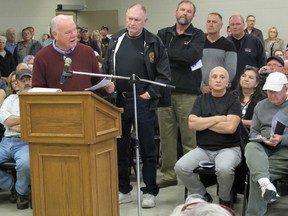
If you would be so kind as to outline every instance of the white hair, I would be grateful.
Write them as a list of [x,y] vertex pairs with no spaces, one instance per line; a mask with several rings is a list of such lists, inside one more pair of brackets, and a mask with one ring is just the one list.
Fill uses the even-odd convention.
[[0,41],[4,41],[6,44],[7,38],[4,36],[0,36]]
[[[213,216],[233,216],[233,214],[229,212],[229,210],[225,208],[220,205],[211,203],[208,203],[203,200],[201,195],[197,194],[193,194],[189,196],[188,196],[184,204],[177,206],[170,215],[171,216],[208,216],[206,215]],[[182,212],[183,206],[185,209],[185,206],[189,206],[183,211]]]

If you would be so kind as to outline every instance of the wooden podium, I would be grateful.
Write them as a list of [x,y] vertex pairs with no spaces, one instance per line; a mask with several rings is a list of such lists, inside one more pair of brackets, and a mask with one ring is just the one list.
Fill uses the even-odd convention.
[[20,93],[20,100],[21,132],[22,140],[30,143],[31,184],[32,190],[33,216],[119,216],[118,193],[118,185],[117,154],[116,137],[121,134],[121,109],[117,108],[101,98],[90,92],[64,92],[42,93]]

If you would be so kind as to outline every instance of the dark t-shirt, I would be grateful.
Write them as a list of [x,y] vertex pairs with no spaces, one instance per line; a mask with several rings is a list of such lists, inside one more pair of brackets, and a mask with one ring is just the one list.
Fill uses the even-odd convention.
[[[199,117],[207,117],[219,115],[236,115],[241,117],[241,106],[239,101],[237,97],[233,95],[228,91],[223,97],[214,97],[209,93],[198,96],[195,102],[191,113]],[[239,146],[240,144],[239,127],[233,134],[220,134],[208,129],[201,131],[196,131],[197,145],[202,148],[206,150],[210,150],[214,151],[219,150],[225,148]]]
[[[126,35],[125,35],[118,50],[116,54],[116,74],[119,76],[131,77],[133,73],[134,74],[139,77],[143,79],[148,79],[148,74],[146,70],[144,58],[144,36],[139,37],[135,38],[130,38]],[[133,91],[132,85],[129,85],[127,80],[117,79],[116,82],[116,87],[118,92],[127,91]],[[136,82],[137,89],[146,88],[147,84],[143,82]]]

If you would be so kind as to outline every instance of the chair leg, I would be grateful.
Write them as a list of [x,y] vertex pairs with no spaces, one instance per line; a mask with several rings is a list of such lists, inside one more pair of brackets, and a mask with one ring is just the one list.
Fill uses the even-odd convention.
[[242,216],[245,216],[246,214],[246,207],[248,200],[249,190],[248,192],[249,188],[249,180],[250,176],[248,172],[246,175],[245,182],[244,192],[243,199],[242,214]]

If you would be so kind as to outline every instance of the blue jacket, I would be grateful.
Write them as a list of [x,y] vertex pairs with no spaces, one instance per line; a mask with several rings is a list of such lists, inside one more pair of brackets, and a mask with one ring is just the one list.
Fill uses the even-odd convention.
[[[265,50],[260,40],[254,36],[247,34],[245,34],[240,43],[240,47],[237,53],[237,67],[236,74],[232,82],[232,87],[230,88],[235,89],[240,80],[241,75],[246,65],[252,66],[255,67],[260,68],[265,65],[266,65],[266,57]],[[233,40],[231,36],[227,38],[233,42]]]

